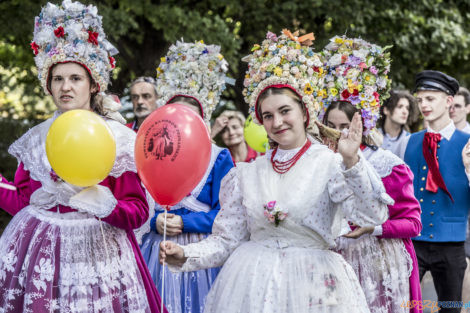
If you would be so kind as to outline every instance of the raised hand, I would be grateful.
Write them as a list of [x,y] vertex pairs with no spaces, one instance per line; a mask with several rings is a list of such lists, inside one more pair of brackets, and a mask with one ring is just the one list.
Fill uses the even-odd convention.
[[470,173],[470,138],[469,140],[462,150],[462,159],[467,173]]
[[338,152],[342,155],[344,164],[345,164],[346,168],[350,168],[356,164],[359,160],[358,153],[359,148],[362,141],[362,122],[359,113],[355,113],[352,120],[348,131],[343,131],[340,138],[338,142]]

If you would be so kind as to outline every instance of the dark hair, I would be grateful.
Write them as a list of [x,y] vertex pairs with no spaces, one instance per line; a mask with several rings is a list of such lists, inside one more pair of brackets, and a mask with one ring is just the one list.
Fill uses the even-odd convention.
[[458,91],[455,96],[459,95],[463,97],[465,102],[464,105],[466,106],[470,104],[470,93],[468,89],[464,87],[460,87]]
[[[104,98],[100,96],[99,97],[98,92],[92,92],[90,98],[90,107],[93,111],[94,112],[104,117],[103,99]],[[74,62],[71,62],[81,66],[84,68],[90,83],[90,88],[97,87],[97,85],[95,81],[92,77],[89,72],[82,64]],[[49,91],[51,90],[51,82],[52,74],[54,67],[58,64],[64,64],[62,63],[57,63],[53,65],[52,65],[48,72],[47,82],[47,86]]]
[[[345,113],[349,121],[352,121],[353,118],[355,113],[361,113],[360,109],[358,109],[350,103],[345,101],[333,101],[328,107],[326,111],[325,112],[323,119],[323,124],[327,125],[329,113],[333,110],[336,109]],[[373,150],[377,150],[379,148],[376,146],[368,143],[366,138],[363,134],[361,142],[365,145]]]
[[202,116],[201,107],[199,102],[198,101],[191,97],[183,96],[175,96],[169,100],[167,104],[173,103],[184,102],[194,106],[198,109],[200,115]]
[[377,123],[378,127],[383,129],[385,122],[386,117],[384,113],[384,108],[387,108],[391,115],[397,106],[400,99],[405,98],[409,101],[409,113],[407,121],[405,127],[408,131],[410,125],[414,123],[418,120],[419,114],[416,98],[411,95],[407,90],[390,90],[390,96],[384,103],[380,109],[380,114],[381,116]]
[[[306,109],[300,98],[294,91],[289,88],[285,87],[286,88],[269,88],[263,91],[258,97],[256,105],[257,115],[262,119],[261,104],[266,98],[272,95],[284,95],[288,96],[298,104],[302,110],[303,114],[306,114]],[[272,149],[278,146],[278,143],[273,140],[268,136],[269,144]],[[305,130],[308,123],[308,120],[305,124]]]

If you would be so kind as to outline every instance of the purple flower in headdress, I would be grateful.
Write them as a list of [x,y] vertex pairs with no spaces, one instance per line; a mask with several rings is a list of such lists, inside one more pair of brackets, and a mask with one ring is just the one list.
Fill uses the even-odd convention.
[[358,96],[350,96],[348,99],[348,100],[352,105],[356,105],[360,103],[361,101]]
[[369,69],[369,71],[375,75],[377,75],[378,71],[376,67],[375,66],[371,66]]
[[348,60],[346,62],[347,65],[352,66],[356,66],[360,64],[361,63],[361,59],[360,58],[353,55],[350,55],[348,58]]
[[266,37],[269,41],[270,40],[274,42],[277,42],[278,40],[277,36],[275,36],[277,35],[271,32],[269,30],[266,35]]

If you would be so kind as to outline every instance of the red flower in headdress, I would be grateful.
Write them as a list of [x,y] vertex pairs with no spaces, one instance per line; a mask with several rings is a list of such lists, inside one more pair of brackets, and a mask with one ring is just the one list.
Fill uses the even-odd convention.
[[65,32],[63,27],[61,26],[59,26],[55,31],[54,29],[54,33],[56,37],[60,38],[65,36]]
[[88,32],[89,36],[88,38],[88,42],[93,44],[98,45],[98,41],[97,39],[99,34],[97,33],[99,32],[94,32],[91,30],[86,31]]
[[114,70],[115,66],[115,58],[111,56],[109,56],[109,61],[112,69],[113,68]]
[[31,49],[33,50],[34,54],[35,56],[36,54],[37,56],[39,47],[34,41],[30,43]]
[[353,94],[353,96],[358,96],[359,94],[359,93],[358,89],[354,89]]
[[379,102],[379,99],[380,95],[376,92],[373,93],[373,94],[377,103]]
[[344,99],[348,99],[350,96],[350,94],[346,88],[341,94],[342,98]]

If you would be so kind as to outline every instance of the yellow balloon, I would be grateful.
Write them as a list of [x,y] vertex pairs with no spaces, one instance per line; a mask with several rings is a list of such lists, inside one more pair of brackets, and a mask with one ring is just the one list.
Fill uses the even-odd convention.
[[253,122],[251,114],[245,121],[244,130],[244,134],[245,140],[250,147],[258,152],[265,153],[269,145],[268,140],[267,133],[262,125],[258,125]]
[[98,115],[90,111],[82,110],[72,110],[64,113],[57,118],[52,124],[48,132],[46,139],[46,153],[52,168],[60,178],[69,183],[77,186],[84,187],[91,186],[97,184],[106,178],[109,174],[114,164],[116,155],[116,145],[113,133],[105,121]]

